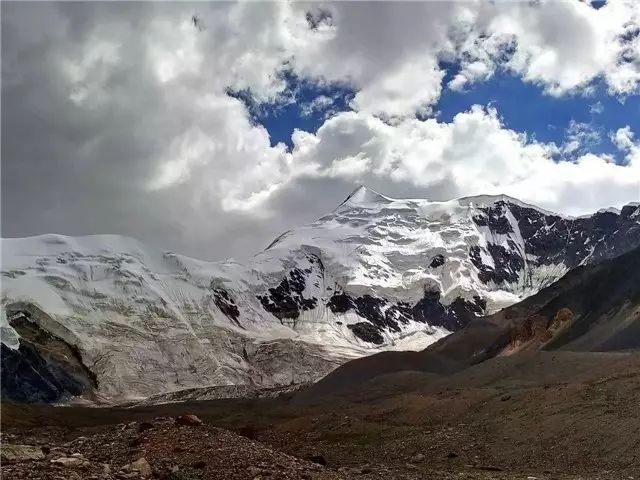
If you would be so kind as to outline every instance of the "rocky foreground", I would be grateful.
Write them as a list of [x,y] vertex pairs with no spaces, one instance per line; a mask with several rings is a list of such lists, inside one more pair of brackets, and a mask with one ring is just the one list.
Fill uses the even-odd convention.
[[32,435],[3,434],[2,446],[2,479],[16,479],[103,480],[153,478],[172,480],[272,478],[276,479],[336,479],[340,476],[316,463],[296,458],[226,430],[206,425],[196,416],[186,415],[175,418],[157,418],[153,421],[133,422],[114,425],[94,433],[87,431],[66,442],[62,429],[41,430]]
[[483,367],[452,381],[434,381],[418,373],[377,382],[349,399],[334,398],[315,406],[297,404],[294,398],[196,402],[123,409],[2,405],[2,479],[108,480],[135,479],[198,480],[336,479],[473,480],[636,480],[640,460],[637,403],[640,392],[640,357],[632,354],[574,356],[549,355],[506,359],[489,368]]

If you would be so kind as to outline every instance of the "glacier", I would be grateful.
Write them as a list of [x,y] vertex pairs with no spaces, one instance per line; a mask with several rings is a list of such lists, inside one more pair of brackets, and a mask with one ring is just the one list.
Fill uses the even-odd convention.
[[624,253],[640,243],[640,206],[631,204],[618,211],[606,210],[576,218],[556,214],[503,195],[469,197],[441,202],[418,199],[394,199],[360,186],[330,213],[309,224],[284,233],[247,262],[208,262],[154,249],[134,239],[116,235],[74,237],[52,234],[26,238],[2,239],[2,314],[1,323],[3,395],[19,400],[57,402],[79,399],[93,403],[119,403],[193,387],[244,385],[265,388],[315,381],[351,358],[391,349],[420,350],[478,317],[503,308],[550,285],[570,269]]

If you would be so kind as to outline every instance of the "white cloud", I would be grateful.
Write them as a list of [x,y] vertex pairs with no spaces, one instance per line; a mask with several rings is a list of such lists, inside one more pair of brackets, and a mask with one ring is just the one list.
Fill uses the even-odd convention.
[[[316,77],[350,82],[358,92],[353,103],[354,108],[386,118],[413,116],[417,111],[429,109],[440,97],[442,73],[439,66],[440,59],[460,64],[461,68],[447,86],[459,90],[491,77],[497,69],[510,70],[527,81],[541,84],[549,94],[591,93],[595,79],[602,78],[612,94],[624,96],[638,92],[640,80],[640,2],[633,0],[618,0],[597,9],[582,1],[549,2],[432,2],[403,4],[401,9],[392,3],[374,3],[363,9],[360,5],[347,2],[330,4],[321,11],[331,14],[330,25],[320,31],[292,30],[291,64],[300,72]],[[293,9],[299,11],[309,6],[297,4]]]
[[[539,143],[503,126],[496,110],[479,107],[458,114],[451,123],[416,119],[416,112],[427,113],[441,95],[443,74],[439,61],[460,62],[463,69],[448,86],[466,89],[504,67],[558,95],[586,89],[594,78],[602,77],[613,93],[627,95],[639,87],[638,2],[620,0],[595,11],[585,3],[552,2],[541,5],[496,2],[334,3],[318,7],[303,3],[169,3],[3,4],[3,229],[13,236],[58,231],[72,234],[106,232],[127,234],[207,258],[250,254],[282,230],[325,213],[354,182],[368,183],[393,196],[415,195],[441,199],[480,193],[508,193],[551,209],[577,214],[638,199],[639,148],[629,129],[616,132],[617,145],[626,152],[626,165],[617,165],[605,157],[583,153],[570,161],[554,162],[560,147]],[[291,153],[282,145],[271,146],[267,130],[253,123],[243,103],[227,95],[227,89],[250,91],[258,103],[291,96],[280,73],[284,67],[317,81],[348,83],[354,90],[353,111],[330,116],[316,133],[295,131]],[[316,99],[308,108],[322,108],[328,100]],[[191,19],[196,13],[205,28],[195,28]],[[315,10],[310,28],[307,11]]]
[[[314,166],[313,172],[304,172],[303,177],[330,178],[341,176],[346,180],[375,185],[386,193],[402,196],[402,192],[417,191],[427,197],[434,198],[431,193],[437,191],[437,197],[450,198],[463,195],[506,193],[553,210],[574,214],[583,214],[605,206],[620,206],[639,197],[640,163],[636,157],[625,165],[617,165],[608,157],[585,154],[572,161],[555,161],[554,156],[558,149],[555,145],[528,140],[526,136],[504,127],[495,110],[475,107],[470,111],[458,114],[451,123],[442,123],[432,119],[421,121],[412,118],[395,125],[389,125],[365,113],[345,113],[328,120],[315,135],[299,133],[295,138],[294,162]],[[443,192],[442,185],[448,185]]]
[[473,61],[464,64],[460,72],[456,74],[454,78],[448,83],[448,87],[454,90],[462,90],[469,84],[481,80],[486,80],[492,76],[494,69],[492,65],[482,61]]
[[621,152],[625,153],[625,163],[631,168],[635,168],[636,179],[640,188],[640,140],[634,141],[635,135],[629,126],[627,126],[617,130],[616,132],[611,135],[611,140]]
[[[416,112],[432,105],[439,98],[443,73],[438,66],[438,56],[445,50],[450,50],[448,35],[449,27],[466,7],[452,2],[406,3],[400,8],[391,2],[375,2],[365,6],[348,2],[330,3],[325,9],[331,13],[331,28],[299,37],[292,50],[292,65],[302,74],[334,81],[349,82],[357,91],[353,104],[354,108],[388,118],[413,116]],[[309,5],[297,4],[294,9],[307,9]]]
[[594,104],[590,106],[590,112],[592,115],[596,115],[600,114],[604,112],[604,108],[603,103],[599,101]]
[[302,115],[307,117],[318,111],[326,110],[330,108],[334,103],[335,99],[325,95],[319,95],[309,102],[300,105]]
[[633,140],[634,136],[634,131],[633,133],[631,129],[628,125],[624,127],[619,129],[611,135],[611,139],[618,149],[622,151],[629,151],[635,147]]
[[509,3],[485,4],[475,11],[476,16],[468,24],[457,49],[462,58],[462,70],[451,86],[460,87],[466,83],[485,78],[498,68],[506,68],[520,75],[526,80],[542,84],[550,94],[559,95],[569,92],[588,91],[591,81],[602,76],[612,93],[625,95],[637,92],[640,79],[640,39],[632,33],[637,31],[640,20],[640,4],[634,0],[611,1],[599,9],[592,8],[588,2],[571,2]]
[[440,95],[441,89],[441,82],[445,72],[440,70],[434,58],[421,58],[413,59],[409,59],[396,70],[380,76],[355,95],[352,105],[356,110],[370,113],[384,118],[395,119],[415,116],[416,112],[424,115],[430,113],[430,106],[436,102]]
[[585,153],[589,149],[599,144],[601,140],[601,133],[592,123],[578,122],[572,119],[565,133],[565,142],[561,147],[562,153],[566,155],[574,155],[578,153]]

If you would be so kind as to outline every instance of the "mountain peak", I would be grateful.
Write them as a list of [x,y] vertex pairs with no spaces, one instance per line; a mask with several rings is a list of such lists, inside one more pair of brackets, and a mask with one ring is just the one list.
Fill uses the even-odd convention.
[[392,202],[404,202],[409,201],[418,202],[422,204],[429,203],[439,204],[443,203],[452,202],[467,206],[471,204],[490,206],[498,202],[504,202],[518,205],[522,207],[534,209],[546,214],[562,217],[567,219],[572,217],[547,210],[535,205],[524,202],[516,198],[503,194],[490,195],[484,194],[462,197],[443,202],[433,201],[421,198],[416,198],[412,199],[406,198],[399,199],[386,196],[364,185],[360,185],[353,191],[346,198],[339,206],[348,205],[354,206],[378,204],[388,204]]
[[341,205],[346,203],[355,204],[386,203],[393,201],[392,199],[383,195],[364,185],[360,185],[349,195],[346,198]]

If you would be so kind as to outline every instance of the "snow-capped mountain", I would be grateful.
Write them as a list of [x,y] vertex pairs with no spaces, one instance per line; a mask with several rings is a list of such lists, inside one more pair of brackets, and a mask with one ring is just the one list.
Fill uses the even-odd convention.
[[231,262],[204,262],[176,254],[157,251],[126,237],[106,235],[73,238],[55,235],[2,240],[2,394],[25,401],[58,401],[77,394],[93,400],[120,401],[191,387],[234,384],[267,387],[316,380],[346,360],[386,349],[421,349],[479,316],[510,305],[558,279],[569,269],[623,253],[640,244],[640,205],[632,204],[619,211],[608,210],[575,219],[548,212],[506,196],[478,196],[443,202],[391,199],[361,186],[331,213],[310,224],[284,233],[246,264]]

